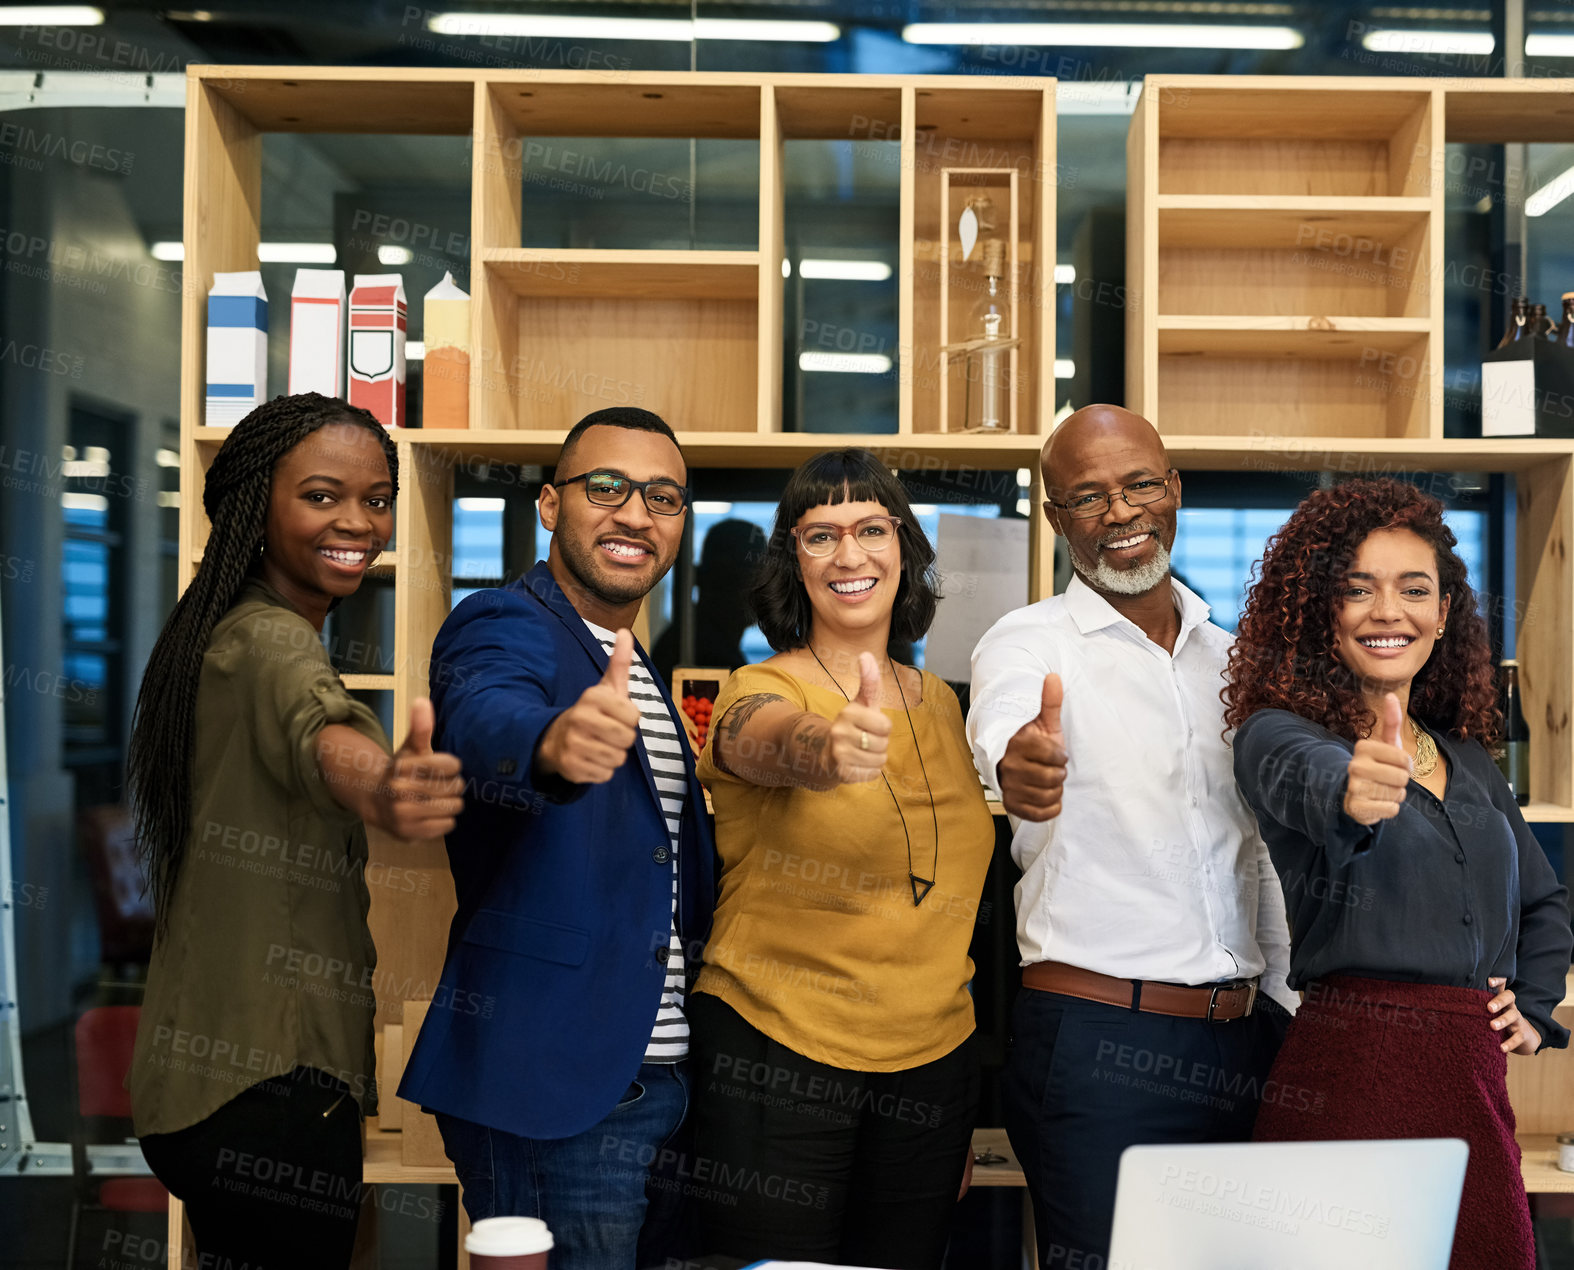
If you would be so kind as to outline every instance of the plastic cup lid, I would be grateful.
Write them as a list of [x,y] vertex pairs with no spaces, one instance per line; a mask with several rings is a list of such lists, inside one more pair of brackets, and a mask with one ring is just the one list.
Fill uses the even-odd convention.
[[497,1256],[524,1255],[548,1251],[554,1246],[552,1234],[543,1220],[526,1217],[493,1217],[476,1222],[466,1237],[464,1246],[466,1252]]

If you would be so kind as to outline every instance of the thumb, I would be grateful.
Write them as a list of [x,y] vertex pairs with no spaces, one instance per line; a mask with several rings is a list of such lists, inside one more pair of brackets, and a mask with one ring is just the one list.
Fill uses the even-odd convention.
[[1388,693],[1384,700],[1384,716],[1383,739],[1386,743],[1397,748],[1402,748],[1400,730],[1403,713],[1397,696],[1393,693]]
[[1052,673],[1045,676],[1042,689],[1041,710],[1037,720],[1040,728],[1047,733],[1056,734],[1061,733],[1061,721],[1060,716],[1063,699],[1063,684],[1058,674]]
[[869,707],[875,707],[879,698],[880,678],[878,665],[872,654],[863,651],[859,656],[860,686],[855,700],[857,704]]
[[432,753],[432,739],[435,723],[434,710],[430,699],[423,697],[415,700],[411,704],[409,729],[400,750],[407,754],[423,755]]
[[611,687],[622,697],[628,697],[629,671],[633,655],[633,635],[627,628],[622,628],[617,632],[615,645],[602,681]]

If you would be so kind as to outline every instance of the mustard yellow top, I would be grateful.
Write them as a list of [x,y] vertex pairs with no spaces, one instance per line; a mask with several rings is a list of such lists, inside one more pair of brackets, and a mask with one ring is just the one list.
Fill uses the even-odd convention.
[[[944,682],[925,672],[922,703],[911,708],[912,729],[900,709],[887,709],[893,723],[885,782],[845,785],[826,792],[749,784],[717,768],[712,752],[714,727],[698,764],[699,777],[712,792],[722,869],[713,929],[695,990],[721,997],[755,1028],[811,1060],[853,1071],[901,1071],[938,1059],[958,1047],[974,1030],[973,1001],[966,987],[975,972],[968,951],[996,833],[969,750],[958,700]],[[739,698],[769,692],[832,720],[847,703],[837,691],[812,685],[768,664],[742,668],[730,677],[713,709],[717,722]],[[916,908],[908,875],[908,854],[893,791],[911,839],[912,871],[936,884]],[[934,819],[913,733],[934,797]]]

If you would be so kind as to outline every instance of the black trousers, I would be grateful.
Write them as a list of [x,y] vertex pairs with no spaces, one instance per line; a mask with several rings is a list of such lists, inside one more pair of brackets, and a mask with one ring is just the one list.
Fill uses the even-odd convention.
[[870,1073],[845,1070],[812,1061],[757,1031],[717,997],[692,994],[686,1007],[691,1027],[694,1157],[685,1182],[695,1206],[702,1252],[752,1259],[778,1258],[918,1270],[937,1270],[943,1259],[973,1130],[979,1094],[979,1070],[971,1038],[939,1060],[900,1072]]
[[342,1270],[350,1264],[362,1192],[362,1155],[358,1105],[344,1083],[316,1069],[296,1068],[293,1072],[250,1087],[198,1124],[172,1133],[148,1135],[140,1139],[144,1157],[160,1181],[185,1205],[202,1270]]
[[1290,1016],[1261,994],[1251,1016],[1227,1022],[1169,1017],[1023,988],[1016,998],[1002,1091],[1008,1137],[1025,1173],[1033,1203],[1040,1262],[1048,1270],[1107,1270],[1119,1159],[1126,1146],[1250,1140],[1258,1107]]

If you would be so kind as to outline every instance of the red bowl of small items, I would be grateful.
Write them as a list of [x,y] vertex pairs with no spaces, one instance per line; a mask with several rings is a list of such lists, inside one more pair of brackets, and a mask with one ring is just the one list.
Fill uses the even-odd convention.
[[703,747],[709,734],[714,706],[722,684],[731,672],[724,669],[693,669],[679,668],[673,675],[673,696],[678,703],[684,719],[685,730],[697,755]]

